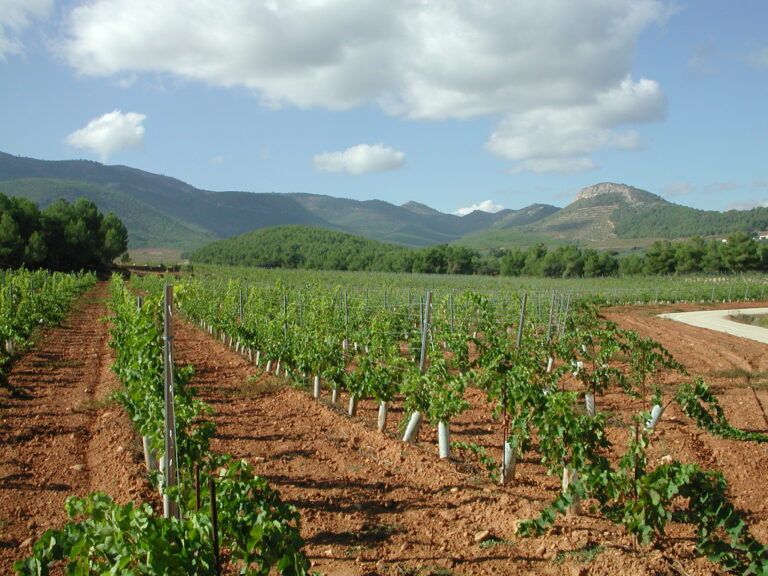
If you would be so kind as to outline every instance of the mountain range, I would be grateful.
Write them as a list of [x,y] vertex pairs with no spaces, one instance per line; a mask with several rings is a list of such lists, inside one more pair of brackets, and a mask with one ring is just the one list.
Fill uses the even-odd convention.
[[199,189],[175,178],[117,165],[112,166],[85,160],[49,161],[20,157],[0,152],[0,193],[29,198],[44,207],[58,199],[90,198],[103,210],[115,212],[127,226],[131,248],[167,248],[182,251],[191,251],[215,240],[239,235],[259,228],[292,224],[316,226],[382,241],[414,247],[446,243],[456,243],[479,249],[531,244],[540,241],[551,244],[573,241],[586,246],[626,248],[645,245],[654,239],[720,235],[739,230],[754,231],[768,228],[768,208],[725,212],[705,211],[671,203],[656,195],[624,184],[600,183],[582,190],[574,202],[562,208],[546,204],[534,204],[518,210],[505,209],[495,213],[476,211],[464,216],[443,213],[413,200],[400,206],[380,200],[360,201],[306,193],[213,192]]

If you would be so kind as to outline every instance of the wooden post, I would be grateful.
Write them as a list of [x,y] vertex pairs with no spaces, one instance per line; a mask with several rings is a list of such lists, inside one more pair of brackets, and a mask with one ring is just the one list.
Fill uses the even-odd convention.
[[194,468],[195,491],[196,499],[196,510],[199,511],[201,507],[201,495],[200,478],[200,474],[199,463],[195,461]]
[[527,293],[524,293],[522,297],[519,321],[516,340],[516,347],[520,348],[522,342],[524,322],[525,320],[527,300]]
[[218,535],[218,521],[216,496],[215,480],[212,475],[209,479],[210,504],[211,508],[212,534],[212,539],[214,558],[215,574],[220,574],[219,540]]
[[[428,339],[429,323],[430,319],[429,315],[432,293],[427,291],[425,303],[421,320],[421,345],[419,369],[422,374],[426,369],[426,348]],[[409,443],[413,443],[417,442],[423,417],[420,412],[414,411],[411,415],[410,419],[403,437],[403,441]]]
[[173,306],[173,286],[166,283],[164,294],[164,331],[163,335],[164,347],[164,442],[165,450],[163,476],[165,487],[163,498],[164,517],[169,518],[173,517],[180,518],[180,513],[178,505],[168,493],[168,489],[176,486],[178,477],[178,457],[176,447],[176,437],[174,403],[173,344],[173,328],[172,324]]
[[569,293],[567,299],[563,317],[562,322],[559,329],[559,337],[563,336],[567,322],[570,307],[571,299],[571,294]]
[[[502,446],[501,471],[501,484],[506,485],[513,476],[514,464],[514,454],[507,454],[511,450],[516,450],[517,442],[510,442],[509,433],[508,392],[505,381],[502,388],[503,440]],[[527,293],[524,293],[521,300],[521,304],[518,328],[516,338],[516,348],[521,348],[527,303]],[[511,470],[506,467],[510,466]]]
[[550,305],[546,340],[548,344],[551,342],[553,322],[553,318],[555,307],[555,303],[556,293],[553,289]]
[[423,373],[426,368],[426,352],[429,328],[431,303],[432,295],[431,291],[427,291],[426,298],[424,302],[422,320],[421,348],[419,369]]

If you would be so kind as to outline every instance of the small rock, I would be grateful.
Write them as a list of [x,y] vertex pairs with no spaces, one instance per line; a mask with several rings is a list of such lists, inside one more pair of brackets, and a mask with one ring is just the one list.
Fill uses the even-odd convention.
[[327,557],[332,557],[333,555],[333,550],[330,548],[329,548],[325,550],[323,554]]
[[473,538],[475,543],[480,543],[489,540],[491,537],[491,532],[488,530],[482,530],[475,533]]
[[545,558],[547,553],[547,549],[545,545],[541,545],[536,551],[535,554],[537,558]]
[[31,520],[26,524],[27,529],[32,530],[36,528],[37,526],[37,524],[35,520]]
[[263,457],[253,457],[252,459],[253,463],[263,463],[267,460]]
[[85,465],[83,464],[77,464],[70,466],[70,469],[79,472],[84,470],[85,469]]
[[450,490],[450,492],[454,494],[457,493],[458,493],[459,489],[456,487],[452,487]]
[[116,448],[116,452],[119,454],[122,454],[125,450],[124,446],[121,445]]
[[455,522],[458,516],[456,512],[452,510],[446,510],[444,511],[440,511],[439,514],[442,518],[448,522]]
[[31,547],[33,543],[33,538],[30,537],[21,542],[19,546],[17,547],[20,549],[25,549]]

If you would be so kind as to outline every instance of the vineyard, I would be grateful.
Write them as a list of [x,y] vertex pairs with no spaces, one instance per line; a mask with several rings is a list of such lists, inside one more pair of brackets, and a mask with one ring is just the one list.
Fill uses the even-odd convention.
[[[768,462],[764,347],[689,327],[671,328],[653,315],[658,311],[765,299],[763,277],[700,278],[575,282],[520,281],[513,283],[420,276],[246,272],[205,268],[177,278],[112,279],[109,298],[112,369],[119,382],[109,400],[128,416],[136,439],[130,448],[143,487],[120,499],[91,489],[66,500],[67,521],[39,535],[15,566],[20,574],[48,574],[49,565],[64,564],[73,573],[202,574],[228,573],[441,574],[593,573],[598,574],[768,574],[768,516],[762,470]],[[15,284],[17,307],[22,294],[62,293],[68,301],[95,281],[89,277],[41,278]],[[32,331],[21,328],[3,338],[22,344]],[[67,307],[61,304],[44,322],[59,323]]]

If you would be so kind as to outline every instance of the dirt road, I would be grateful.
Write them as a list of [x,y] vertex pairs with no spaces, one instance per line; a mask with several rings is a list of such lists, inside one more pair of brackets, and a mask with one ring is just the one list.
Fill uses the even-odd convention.
[[732,320],[731,317],[741,314],[768,314],[768,308],[738,308],[736,309],[714,310],[707,310],[687,312],[665,313],[659,317],[687,324],[752,340],[763,343],[768,343],[768,329]]

